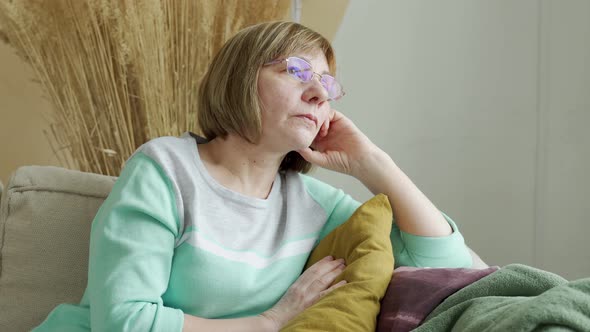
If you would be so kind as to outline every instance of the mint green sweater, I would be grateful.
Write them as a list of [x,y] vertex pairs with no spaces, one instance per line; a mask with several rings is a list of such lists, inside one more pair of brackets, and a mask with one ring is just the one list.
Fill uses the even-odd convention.
[[[93,222],[91,231],[88,284],[80,304],[60,304],[35,331],[135,331],[182,331],[184,313],[206,318],[234,318],[260,314],[274,305],[301,273],[312,249],[326,235],[349,218],[360,203],[341,191],[311,177],[294,172],[278,173],[268,198],[260,199],[245,196],[225,188],[209,175],[200,158],[196,138],[187,133],[179,137],[160,137],[141,146],[128,161],[112,191],[99,210]],[[454,232],[446,237],[421,237],[401,232],[394,222],[391,235],[396,265],[443,267],[471,267],[471,258],[456,224],[445,215]]]

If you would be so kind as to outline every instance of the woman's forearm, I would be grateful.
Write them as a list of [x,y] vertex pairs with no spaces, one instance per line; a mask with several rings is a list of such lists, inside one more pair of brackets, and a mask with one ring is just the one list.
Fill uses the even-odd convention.
[[237,332],[276,332],[280,329],[274,322],[262,316],[256,316],[231,319],[210,319],[202,318],[186,314],[184,314],[184,319],[183,332],[230,332],[228,331]]
[[448,235],[452,233],[452,229],[442,214],[434,205],[413,183],[407,176],[394,162],[391,157],[377,147],[374,152],[367,156],[357,175],[353,175],[358,179],[374,194],[384,193],[388,196],[396,222],[401,230],[414,235],[435,237]]

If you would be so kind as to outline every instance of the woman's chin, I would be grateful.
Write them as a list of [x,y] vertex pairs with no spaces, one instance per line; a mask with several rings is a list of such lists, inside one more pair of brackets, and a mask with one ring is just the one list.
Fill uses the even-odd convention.
[[315,138],[315,134],[311,132],[307,131],[307,132],[300,131],[291,135],[285,135],[282,139],[288,142],[290,152],[291,151],[295,151],[307,148],[312,144]]
[[300,136],[295,138],[291,141],[292,143],[291,145],[294,151],[295,150],[303,149],[310,146],[313,142],[313,138],[309,137],[304,137]]
[[296,145],[295,145],[293,150],[299,150],[304,149],[310,147],[313,142],[313,139],[301,139],[303,140],[299,140]]

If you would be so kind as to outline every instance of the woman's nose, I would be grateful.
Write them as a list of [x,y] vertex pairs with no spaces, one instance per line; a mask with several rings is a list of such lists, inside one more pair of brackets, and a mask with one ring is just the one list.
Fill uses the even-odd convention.
[[326,90],[322,84],[321,84],[319,75],[314,75],[311,81],[305,83],[307,86],[302,97],[306,102],[322,103],[328,100],[328,94]]

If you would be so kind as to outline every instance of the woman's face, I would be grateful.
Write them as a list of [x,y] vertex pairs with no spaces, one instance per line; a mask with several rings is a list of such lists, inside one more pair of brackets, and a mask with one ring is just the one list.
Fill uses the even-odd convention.
[[[286,70],[286,62],[282,62],[262,67],[259,72],[258,85],[259,100],[261,104],[262,132],[261,143],[268,147],[274,152],[285,153],[310,146],[328,115],[330,110],[327,93],[316,75],[310,82],[301,82],[290,76]],[[318,50],[311,52],[299,52],[295,54],[290,54],[284,57],[295,56],[307,60],[312,66],[314,72],[321,73],[330,72],[325,55]]]

